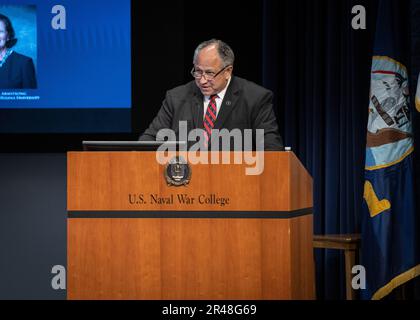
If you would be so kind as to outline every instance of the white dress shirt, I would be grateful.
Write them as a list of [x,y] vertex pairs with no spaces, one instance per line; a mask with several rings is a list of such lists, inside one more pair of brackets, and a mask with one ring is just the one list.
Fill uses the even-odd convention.
[[[216,113],[216,119],[217,117],[219,112],[225,95],[228,87],[230,83],[231,79],[230,77],[224,89],[218,93],[217,92],[216,105],[217,108]],[[210,96],[204,96],[203,103],[204,112],[203,115],[203,119],[204,119],[209,101],[210,100]]]

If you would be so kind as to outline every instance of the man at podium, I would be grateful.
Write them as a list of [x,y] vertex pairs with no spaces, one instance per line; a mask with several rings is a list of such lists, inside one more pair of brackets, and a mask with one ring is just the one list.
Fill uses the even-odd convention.
[[[283,146],[272,104],[272,92],[250,81],[232,75],[234,62],[234,54],[230,46],[220,40],[212,39],[198,45],[194,52],[192,74],[194,80],[168,91],[159,112],[150,125],[140,137],[139,141],[150,141],[159,140],[159,130],[164,129],[171,129],[175,134],[177,140],[182,140],[182,129],[189,133],[192,129],[201,132],[204,144],[208,149],[227,132],[232,133],[229,140],[233,140],[234,133],[243,134],[243,143],[238,144],[230,143],[230,150],[249,150],[252,146],[252,150],[282,150]],[[188,136],[189,148],[191,145],[191,141]]]

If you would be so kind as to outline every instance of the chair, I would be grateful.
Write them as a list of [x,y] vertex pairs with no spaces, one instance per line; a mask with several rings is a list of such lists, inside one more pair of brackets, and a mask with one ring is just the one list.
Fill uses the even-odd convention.
[[360,234],[332,234],[328,235],[314,235],[313,240],[313,247],[315,248],[344,250],[345,260],[346,293],[346,300],[354,300],[356,296],[356,292],[352,289],[352,268],[356,262],[356,253],[357,255],[360,247],[361,239]]

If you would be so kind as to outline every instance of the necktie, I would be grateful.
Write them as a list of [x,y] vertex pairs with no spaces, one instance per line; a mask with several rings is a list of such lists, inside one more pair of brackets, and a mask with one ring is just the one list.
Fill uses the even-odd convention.
[[203,122],[204,122],[205,134],[205,139],[206,147],[208,146],[208,142],[209,142],[216,118],[217,111],[216,102],[217,94],[211,96],[207,107]]

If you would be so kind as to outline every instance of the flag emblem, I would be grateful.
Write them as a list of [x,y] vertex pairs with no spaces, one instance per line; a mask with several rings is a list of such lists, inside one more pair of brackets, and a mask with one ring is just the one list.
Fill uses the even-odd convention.
[[397,61],[385,56],[375,56],[372,61],[371,84],[371,93],[369,106],[369,110],[367,140],[366,165],[366,170],[372,170],[391,165],[399,161],[413,150],[412,130],[410,118],[409,101],[409,93],[407,71],[405,67]]

